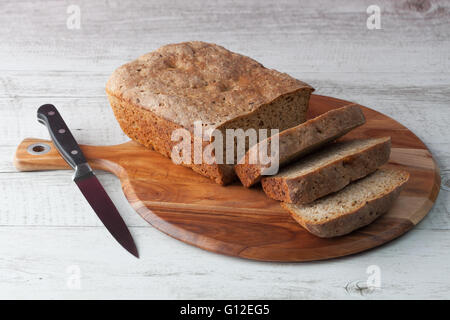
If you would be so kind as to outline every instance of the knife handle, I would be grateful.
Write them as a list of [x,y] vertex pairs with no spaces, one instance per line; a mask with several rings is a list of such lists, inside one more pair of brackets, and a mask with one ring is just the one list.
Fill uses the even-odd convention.
[[78,172],[82,167],[85,174],[90,168],[86,168],[87,162],[79,146],[63,119],[54,105],[50,104],[45,104],[40,106],[37,112],[38,121],[47,127],[54,144],[65,161],[74,169]]

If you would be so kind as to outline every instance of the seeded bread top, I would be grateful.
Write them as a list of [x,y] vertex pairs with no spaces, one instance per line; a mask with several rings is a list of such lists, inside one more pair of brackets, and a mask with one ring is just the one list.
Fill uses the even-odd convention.
[[251,58],[229,51],[218,45],[195,41],[167,45],[144,55],[135,60],[120,67],[112,74],[107,83],[106,89],[109,94],[151,111],[160,117],[167,119],[192,131],[194,122],[200,120],[204,125],[204,129],[213,129],[234,118],[250,114],[263,105],[271,102],[279,96],[301,90],[313,91],[312,87],[286,74],[265,67]]

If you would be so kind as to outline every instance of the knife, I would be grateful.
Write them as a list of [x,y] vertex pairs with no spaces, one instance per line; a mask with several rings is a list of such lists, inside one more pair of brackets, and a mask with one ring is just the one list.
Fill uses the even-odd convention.
[[79,146],[55,106],[51,104],[45,104],[40,106],[37,112],[38,121],[47,127],[54,144],[61,155],[64,159],[75,171],[73,179],[92,208],[107,229],[118,242],[133,255],[139,258],[137,249],[133,239],[127,227],[119,213],[87,162]]

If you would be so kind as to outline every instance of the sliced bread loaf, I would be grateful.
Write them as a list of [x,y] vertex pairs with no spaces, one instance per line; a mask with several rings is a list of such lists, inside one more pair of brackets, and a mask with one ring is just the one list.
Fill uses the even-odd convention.
[[[209,135],[216,130],[223,133],[228,129],[287,129],[305,121],[310,95],[314,89],[307,84],[278,71],[266,68],[253,59],[230,51],[218,45],[197,41],[166,45],[118,68],[108,80],[106,91],[115,116],[124,132],[132,139],[171,158],[173,149],[180,141],[172,141],[172,133],[179,129],[185,129],[191,134],[192,142],[202,140],[201,144],[205,149],[213,139]],[[192,151],[192,160],[181,163],[190,167],[197,172],[210,178],[220,184],[227,184],[235,178],[233,164],[226,164],[224,159],[218,159],[211,164],[204,161],[195,161],[195,156]],[[194,128],[199,120],[204,132],[196,135]]]
[[[332,141],[345,134],[351,130],[365,123],[365,118],[359,106],[355,105],[352,105],[329,111],[317,117],[299,125],[281,132],[277,135],[279,144],[279,151],[274,155],[278,157],[279,166],[283,166],[296,159],[316,149],[326,143]],[[259,150],[271,150],[271,144],[273,136],[253,146],[239,162],[234,168],[240,180],[244,186],[249,187],[260,181],[265,169],[271,166],[273,159],[268,163],[264,164],[258,159],[252,163],[251,158],[251,153],[259,154]]]
[[389,137],[379,138],[355,140],[335,143],[316,153],[311,154],[297,162],[285,168],[276,175],[264,177],[261,182],[264,192],[271,198],[285,202],[302,204],[311,202],[330,193],[335,192],[343,188],[351,182],[361,178],[373,172],[388,161],[390,154],[391,141]]
[[399,194],[402,188],[409,179],[409,173],[404,171],[389,169],[379,169],[374,173],[349,185],[345,188],[338,192],[317,200],[315,202],[305,205],[301,205],[282,203],[282,206],[289,211],[294,219],[306,229],[316,236],[326,238],[344,235],[369,224],[382,214],[388,211]]

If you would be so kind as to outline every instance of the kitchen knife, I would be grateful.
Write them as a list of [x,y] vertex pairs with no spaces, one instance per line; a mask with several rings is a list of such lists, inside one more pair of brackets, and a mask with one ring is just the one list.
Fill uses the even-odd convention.
[[136,257],[139,257],[137,249],[132,237],[127,227],[113,203],[100,183],[85,158],[78,144],[54,105],[50,104],[40,106],[37,113],[38,121],[46,126],[55,145],[61,155],[65,160],[75,171],[73,179],[92,208],[105,226],[115,239],[127,250]]

